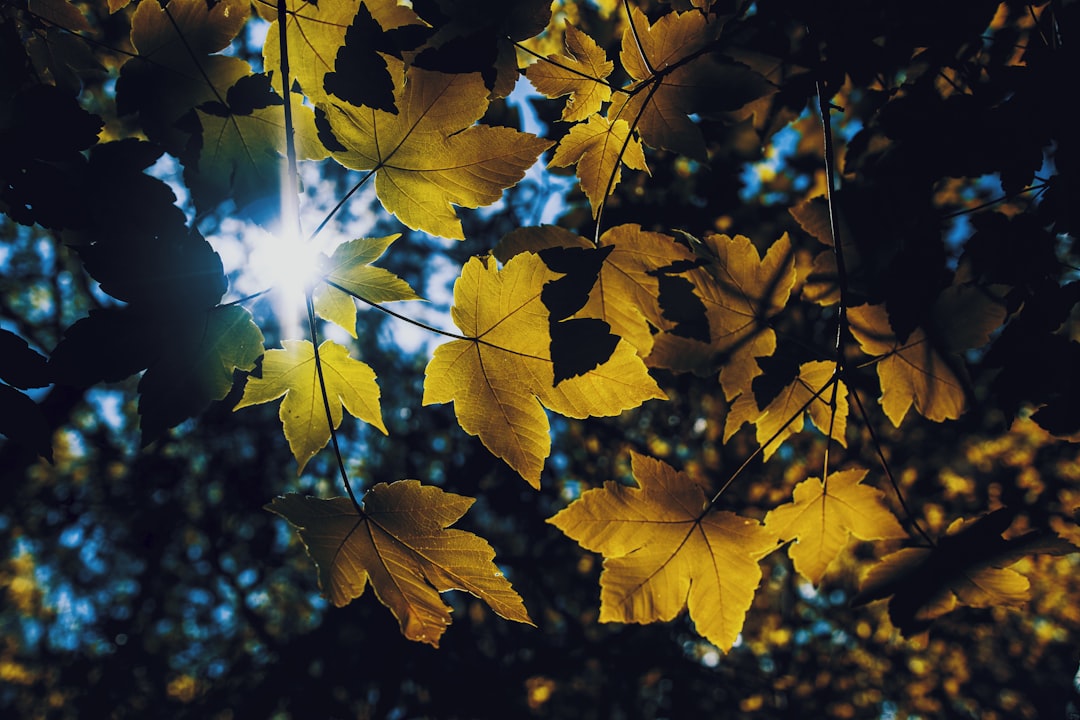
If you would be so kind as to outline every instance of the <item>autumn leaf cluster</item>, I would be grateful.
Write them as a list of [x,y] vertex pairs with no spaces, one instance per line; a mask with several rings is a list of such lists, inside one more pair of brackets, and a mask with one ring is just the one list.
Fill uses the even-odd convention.
[[[940,44],[892,5],[848,20],[898,28],[867,68],[845,55],[845,34],[817,10],[780,3],[622,3],[606,20],[584,28],[561,4],[368,0],[252,6],[243,0],[111,1],[107,11],[128,23],[123,52],[112,53],[117,121],[108,123],[77,92],[96,69],[80,65],[70,43],[94,34],[81,5],[41,0],[4,16],[3,30],[24,59],[2,88],[0,209],[13,221],[53,233],[107,299],[69,324],[46,356],[5,328],[1,431],[47,459],[52,455],[49,423],[29,390],[54,385],[85,387],[136,376],[143,445],[233,394],[233,410],[278,402],[282,433],[301,474],[322,451],[336,458],[346,497],[281,496],[265,506],[296,528],[326,598],[343,607],[371,587],[409,639],[437,646],[452,617],[439,593],[464,590],[510,621],[534,623],[487,540],[453,526],[475,501],[444,485],[351,475],[336,436],[349,415],[387,435],[377,372],[339,337],[357,337],[357,302],[411,321],[444,340],[428,357],[420,406],[452,404],[459,428],[506,464],[503,481],[546,492],[554,482],[552,417],[607,428],[689,393],[711,398],[710,434],[729,454],[723,465],[692,451],[674,459],[631,437],[587,452],[631,460],[624,477],[594,476],[547,521],[589,553],[601,555],[599,622],[647,624],[687,614],[699,634],[724,652],[738,643],[762,581],[762,562],[781,563],[814,589],[832,581],[857,584],[856,602],[886,601],[891,624],[910,637],[958,607],[1021,607],[1030,599],[1030,581],[1013,566],[1036,555],[1067,556],[1076,550],[1076,492],[1063,481],[1022,496],[981,496],[944,520],[930,509],[951,507],[905,476],[890,443],[976,413],[991,414],[1004,429],[1035,423],[1057,444],[1077,439],[1075,220],[1068,210],[1075,151],[1055,143],[1065,122],[1058,110],[1029,113],[1030,84],[1067,66],[1053,3],[1026,15],[1008,3],[975,3],[946,17],[966,42]],[[164,156],[177,161],[196,216],[226,211],[278,230],[291,221],[313,241],[358,188],[370,184],[384,212],[412,234],[349,238],[323,254],[302,300],[307,330],[270,348],[246,298],[232,296],[220,255],[178,206],[173,188],[146,171]],[[452,331],[422,325],[409,312],[422,298],[405,279],[375,264],[419,234],[466,241],[463,213],[500,202],[533,168],[572,175],[576,186],[563,224],[518,226],[462,264],[453,287]],[[792,129],[814,157],[810,187],[788,188],[759,165],[759,179],[791,200],[754,238],[741,234],[737,211],[712,208],[706,176],[734,177],[736,150],[765,158],[780,132]],[[300,167],[335,167],[355,185],[316,228],[300,227]],[[665,225],[634,209],[635,196],[691,177],[710,218],[688,211],[686,225]],[[529,86],[546,121],[513,128],[497,112],[515,89]],[[993,132],[1030,137],[992,162],[982,157],[984,116]],[[267,29],[260,59],[223,52],[259,23]],[[996,172],[1006,196],[982,203],[978,182]],[[971,217],[971,234],[960,238],[947,221]],[[1061,175],[1039,175],[1052,157]]]

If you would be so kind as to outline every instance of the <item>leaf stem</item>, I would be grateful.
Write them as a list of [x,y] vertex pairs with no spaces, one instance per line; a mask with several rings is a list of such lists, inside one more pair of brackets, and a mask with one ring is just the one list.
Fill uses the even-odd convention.
[[418,327],[440,335],[454,339],[471,341],[484,342],[478,338],[472,338],[451,332],[443,330],[406,316],[389,309],[378,303],[372,301],[328,279],[325,280],[327,285],[347,294],[356,299],[390,316]]
[[309,329],[312,341],[316,371],[318,378],[332,446],[337,462],[342,483],[350,500],[359,514],[364,515],[362,507],[354,494],[350,484],[339,443],[330,405],[319,348],[317,324],[315,316],[313,299],[311,293],[306,293],[306,301]]

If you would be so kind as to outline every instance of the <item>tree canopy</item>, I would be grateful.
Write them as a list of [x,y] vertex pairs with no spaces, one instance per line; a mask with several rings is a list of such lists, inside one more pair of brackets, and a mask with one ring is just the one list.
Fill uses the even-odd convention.
[[1080,250],[1077,246],[1077,130],[1062,95],[1071,85],[1080,2],[923,2],[349,0],[6,0],[0,7],[0,349],[0,594],[0,707],[19,716],[212,717],[1057,717],[1080,710],[1077,548],[1080,544]]

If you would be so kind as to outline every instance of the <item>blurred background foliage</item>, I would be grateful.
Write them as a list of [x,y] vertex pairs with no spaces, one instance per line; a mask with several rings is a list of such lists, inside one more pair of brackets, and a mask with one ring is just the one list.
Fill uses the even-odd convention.
[[[361,312],[355,351],[379,374],[389,438],[347,421],[341,435],[348,469],[359,485],[412,477],[479,499],[459,526],[487,537],[538,627],[505,623],[474,598],[451,592],[456,618],[438,650],[408,642],[370,592],[342,610],[330,608],[317,591],[315,570],[292,529],[261,507],[280,492],[339,495],[331,453],[319,454],[298,478],[273,405],[232,413],[238,392],[141,449],[134,378],[83,389],[55,384],[30,392],[52,437],[52,463],[10,439],[0,447],[0,712],[10,717],[384,718],[991,717],[1062,718],[1076,704],[1080,582],[1076,556],[1031,556],[1017,566],[1033,583],[1027,609],[959,609],[913,640],[900,638],[881,603],[851,608],[860,567],[882,551],[854,544],[818,590],[796,577],[782,552],[764,560],[765,577],[738,645],[725,655],[696,635],[688,619],[640,627],[597,623],[600,562],[543,521],[582,492],[609,479],[629,480],[627,448],[659,457],[714,487],[755,450],[752,428],[721,442],[727,406],[715,378],[657,374],[670,399],[612,419],[554,420],[554,449],[537,494],[458,427],[448,406],[421,407],[423,371],[433,342],[379,312]],[[1076,398],[1075,368],[1053,354],[1059,343],[1029,328],[1043,310],[1064,315],[1054,336],[1076,342],[1076,122],[1064,103],[1076,57],[1077,3],[769,2],[712,2],[736,16],[731,41],[748,63],[775,56],[780,92],[751,116],[701,120],[710,153],[707,166],[661,151],[649,152],[651,175],[627,172],[604,212],[606,227],[632,222],[663,232],[738,232],[764,247],[788,231],[802,278],[823,246],[789,211],[825,190],[820,119],[811,111],[815,79],[824,79],[833,96],[842,185],[838,200],[859,247],[877,262],[859,292],[915,318],[957,267],[1013,287],[1016,316],[998,356],[970,355],[976,405],[959,420],[938,425],[915,415],[897,430],[877,411],[873,438],[863,426],[850,434],[847,457],[878,469],[878,449],[886,456],[913,515],[935,536],[953,521],[1005,505],[1024,508],[1023,523],[1068,527],[1066,514],[1080,505],[1080,451],[1029,418],[1032,407]],[[16,93],[36,83],[58,86],[105,122],[100,142],[139,133],[132,117],[116,113],[113,87],[127,52],[131,6],[111,15],[103,3],[74,3],[87,31],[70,34],[44,20],[60,3],[4,0],[0,13],[4,63],[0,117],[4,153],[19,145]],[[19,224],[6,200],[0,224],[0,325],[46,357],[73,321],[110,302],[48,222]],[[490,209],[461,212],[467,241],[450,244],[411,232],[381,262],[433,301],[420,316],[445,325],[450,283],[467,257],[486,253],[511,228],[553,221],[591,236],[590,209],[571,178],[536,172]],[[767,463],[759,461],[728,491],[743,514],[758,515],[789,499],[794,484],[821,471],[822,436],[805,431]],[[828,347],[829,314],[809,303],[793,304],[774,320],[782,350],[766,363],[766,378],[780,386],[801,362]],[[176,165],[165,156],[152,171],[173,185],[186,215],[224,258],[236,300],[250,246],[228,207],[195,218]],[[561,50],[560,20],[573,22],[616,56],[625,18],[618,3],[555,1],[552,32],[530,42],[541,55]],[[356,177],[328,162],[305,171],[304,208],[317,218],[346,193]],[[547,136],[558,137],[561,101],[516,97],[493,105],[487,121],[515,125],[528,113]],[[362,192],[335,221],[335,234],[382,236],[402,229]],[[270,295],[248,302],[272,348],[280,337]],[[229,50],[256,62],[261,53],[258,24]],[[875,374],[867,371],[855,387],[866,400],[879,395]],[[642,4],[652,16],[691,7],[685,2]]]

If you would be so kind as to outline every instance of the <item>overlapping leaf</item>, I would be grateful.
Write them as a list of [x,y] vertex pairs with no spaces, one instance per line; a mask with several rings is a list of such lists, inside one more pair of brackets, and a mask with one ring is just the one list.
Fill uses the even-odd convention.
[[401,234],[379,238],[360,238],[339,245],[330,257],[322,261],[324,283],[315,288],[313,294],[314,307],[319,316],[340,326],[356,338],[356,307],[354,297],[362,298],[371,303],[379,303],[420,299],[406,282],[389,271],[372,265]]
[[[846,447],[846,424],[849,409],[846,386],[839,378],[834,379],[835,363],[826,361],[812,361],[801,365],[796,379],[781,391],[764,409],[760,408],[753,392],[742,393],[733,403],[725,422],[724,438],[726,442],[746,421],[756,426],[756,439],[763,447],[764,459],[768,459],[788,437],[803,430],[805,415],[823,434],[831,434],[832,439]],[[835,382],[835,408],[833,404],[833,382]]]
[[907,636],[923,632],[933,620],[950,612],[960,605],[979,608],[1021,606],[1028,600],[1030,583],[1027,578],[1009,567],[1027,555],[1036,553],[1067,554],[1076,551],[1070,544],[1047,533],[1033,531],[1007,540],[1002,535],[1012,522],[1016,512],[1006,507],[973,520],[956,519],[934,548],[913,547],[903,549],[886,557],[866,572],[853,603],[860,604],[889,597],[889,615],[893,623]]
[[[599,247],[612,249],[604,261],[587,303],[576,315],[601,319],[608,323],[612,332],[631,343],[641,357],[647,357],[653,348],[653,334],[649,324],[657,328],[667,326],[660,304],[660,277],[663,270],[694,261],[692,253],[669,236],[644,230],[638,225],[628,224],[610,228],[600,238]],[[506,235],[492,252],[503,263],[522,251],[537,252],[550,247],[594,247],[590,241],[564,229],[554,226],[519,228]]]
[[[331,435],[314,347],[309,341],[283,340],[283,349],[271,349],[263,357],[261,376],[248,377],[243,396],[235,409],[273,401],[284,396],[279,412],[286,437],[301,472],[311,458],[327,444]],[[387,433],[381,417],[380,394],[374,373],[368,365],[349,357],[347,349],[327,339],[320,345],[318,361],[321,365],[326,394],[334,429],[339,426],[343,417],[343,410]]]
[[[550,270],[538,255],[523,252],[509,260],[502,270],[473,257],[465,266],[454,288],[453,320],[468,339],[455,340],[437,348],[426,370],[424,404],[454,402],[458,422],[467,433],[478,436],[489,450],[500,457],[532,485],[539,488],[540,473],[550,450],[549,424],[543,407],[573,418],[616,415],[647,400],[666,397],[649,374],[631,344],[617,338],[613,351],[607,343],[597,345],[607,353],[585,358],[588,369],[573,373],[557,372],[553,358],[558,349],[552,338],[552,316],[541,297],[545,288],[563,276]],[[590,324],[590,335],[606,334],[606,322],[601,329]],[[580,351],[590,347],[585,337],[573,349]],[[557,317],[556,324],[568,322]]]
[[783,540],[794,540],[788,551],[796,571],[813,584],[818,586],[831,564],[848,543],[851,536],[866,541],[904,538],[908,536],[883,502],[883,492],[861,484],[866,475],[865,469],[851,469],[830,474],[825,482],[818,478],[809,478],[799,483],[793,491],[793,502],[776,507],[765,516],[765,527]]
[[848,313],[851,330],[864,352],[878,357],[877,370],[882,390],[881,405],[887,417],[898,427],[911,407],[928,419],[938,422],[959,417],[965,408],[967,377],[959,353],[984,345],[1006,317],[1004,305],[988,294],[986,290],[970,286],[954,285],[944,291],[935,303],[928,324],[916,329],[903,341],[893,332],[885,306],[867,305],[851,308]]
[[771,355],[776,349],[776,334],[767,324],[769,319],[785,307],[796,277],[790,242],[786,234],[770,246],[764,258],[747,237],[709,234],[703,241],[698,253],[706,263],[704,268],[690,270],[682,276],[693,284],[694,293],[704,305],[709,333],[708,342],[671,332],[658,334],[649,362],[651,366],[668,368],[678,372],[693,371],[705,376],[720,367],[720,383],[728,400],[750,390],[752,381],[762,372],[755,359]]
[[634,81],[629,86],[615,95],[609,118],[628,122],[649,146],[667,149],[701,160],[706,160],[706,146],[701,132],[690,115],[707,116],[736,109],[776,90],[764,77],[742,65],[722,60],[705,52],[720,32],[721,24],[714,16],[695,11],[666,13],[652,25],[638,7],[631,10],[631,26],[624,31],[620,58],[624,68]]
[[560,142],[550,162],[548,167],[565,167],[576,164],[579,183],[591,203],[594,219],[607,196],[611,194],[621,179],[621,163],[634,170],[648,171],[640,141],[631,134],[631,128],[626,121],[618,119],[613,122],[599,115],[592,115],[587,123],[575,125]]
[[464,239],[461,225],[452,206],[477,207],[498,201],[504,189],[516,184],[551,142],[510,128],[474,125],[488,107],[488,91],[479,74],[450,75],[413,68],[406,73],[396,60],[389,63],[395,81],[397,114],[361,107],[332,104],[321,106],[328,123],[321,135],[335,158],[349,168],[376,171],[375,189],[384,207],[409,227],[447,238]]
[[611,91],[605,80],[614,69],[614,65],[591,37],[572,25],[566,25],[565,40],[567,55],[553,55],[530,66],[525,74],[539,92],[550,99],[569,95],[560,119],[569,122],[581,121],[599,112],[603,103],[611,99]]
[[[290,74],[314,105],[334,100],[331,95],[350,103],[392,111],[394,82],[387,65],[387,57],[398,56],[393,35],[422,29],[424,24],[412,9],[393,0],[336,0],[332,2],[310,2],[306,0],[288,0],[286,7],[286,36]],[[281,67],[280,29],[275,8],[269,8],[262,14],[272,22],[263,45],[264,68],[273,69]],[[369,64],[361,68],[338,68],[338,58],[345,44],[351,27],[356,35],[349,43],[352,52],[363,53]],[[338,81],[331,78],[329,90],[325,85],[327,73],[333,76],[340,71],[344,75],[353,75],[345,84],[352,86],[350,93],[337,89]],[[277,91],[282,92],[280,73],[275,73],[274,80]],[[389,106],[373,98],[390,101]],[[358,92],[363,98],[354,97]]]
[[438,593],[460,589],[485,601],[500,617],[533,625],[520,598],[494,562],[494,551],[484,539],[469,532],[448,528],[466,512],[475,500],[409,479],[390,483],[379,483],[364,495],[361,513],[348,498],[321,499],[292,494],[275,498],[266,508],[283,517],[297,528],[309,554],[318,567],[320,590],[335,606],[342,607],[363,593],[370,582],[379,600],[393,612],[406,638],[436,647],[451,619],[451,608],[441,600]]
[[709,508],[701,486],[663,462],[633,454],[632,469],[638,488],[609,481],[601,488],[590,490],[548,521],[585,548],[604,555],[604,569],[601,575],[601,622],[647,623],[670,620],[687,608],[698,632],[725,651],[732,647],[741,629],[761,577],[758,561],[777,546],[777,536],[757,521]]
[[178,121],[202,103],[224,100],[229,89],[241,78],[251,73],[250,65],[238,57],[217,54],[229,45],[246,23],[250,13],[250,4],[242,0],[225,0],[211,5],[203,0],[171,0],[167,6],[155,2],[139,4],[132,16],[131,42],[140,55],[124,64],[117,86],[118,109],[122,112],[138,112],[144,130],[151,139],[162,144],[178,156],[187,144],[187,134],[179,128]]

